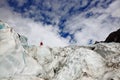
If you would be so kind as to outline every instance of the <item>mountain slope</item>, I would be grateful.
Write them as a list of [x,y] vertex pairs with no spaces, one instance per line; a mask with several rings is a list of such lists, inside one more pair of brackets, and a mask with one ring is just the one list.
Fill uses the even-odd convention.
[[100,43],[89,46],[69,46],[61,48],[61,47],[52,48],[45,46],[40,46],[28,45],[27,42],[27,38],[16,33],[10,26],[3,22],[0,22],[0,80],[120,80],[120,43]]

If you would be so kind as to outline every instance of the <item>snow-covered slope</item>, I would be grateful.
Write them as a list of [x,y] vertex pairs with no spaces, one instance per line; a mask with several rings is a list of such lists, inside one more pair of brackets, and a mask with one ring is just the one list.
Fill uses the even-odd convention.
[[61,47],[52,48],[45,46],[40,46],[28,45],[27,42],[27,38],[18,34],[10,27],[6,23],[0,22],[0,80],[120,80],[120,43],[99,43],[94,45],[88,46],[69,46],[61,48]]

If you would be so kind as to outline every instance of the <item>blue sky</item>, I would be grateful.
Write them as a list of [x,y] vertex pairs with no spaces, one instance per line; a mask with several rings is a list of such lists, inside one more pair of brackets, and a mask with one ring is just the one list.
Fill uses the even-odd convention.
[[0,10],[1,14],[0,15],[0,19],[8,23],[19,33],[28,37],[29,41],[28,40],[29,44],[33,44],[38,45],[40,41],[44,41],[45,45],[55,47],[53,46],[58,46],[77,45],[85,45],[92,44],[96,41],[103,41],[107,37],[109,33],[120,28],[120,0],[1,0],[0,6]]

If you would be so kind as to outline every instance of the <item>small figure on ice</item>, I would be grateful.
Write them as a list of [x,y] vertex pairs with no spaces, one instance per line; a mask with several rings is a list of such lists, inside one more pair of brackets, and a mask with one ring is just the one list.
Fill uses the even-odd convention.
[[43,42],[40,42],[40,46],[43,46]]

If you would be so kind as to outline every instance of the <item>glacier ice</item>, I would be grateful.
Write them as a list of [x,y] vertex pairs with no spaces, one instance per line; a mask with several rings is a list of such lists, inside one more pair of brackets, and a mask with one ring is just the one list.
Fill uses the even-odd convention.
[[21,35],[18,34],[19,38],[21,43],[24,48],[28,47],[27,38],[25,36]]
[[2,25],[0,25],[0,29],[1,29],[5,26]]
[[120,80],[120,43],[99,43],[89,46],[75,46],[57,47],[53,48],[46,46],[42,46],[28,45],[26,37],[15,32],[13,28],[12,28],[7,24],[3,22],[0,22],[0,80]]
[[[23,47],[18,36],[18,35],[12,28],[8,27],[9,28],[4,28],[0,30],[0,71],[3,73],[0,73],[0,78],[13,76],[16,75],[35,75],[39,73],[44,72],[42,68],[43,67],[38,64],[37,63],[31,56],[30,58],[28,53]],[[36,66],[33,66],[34,65]]]

